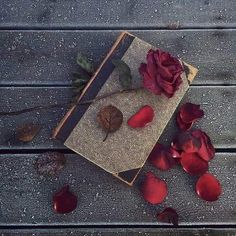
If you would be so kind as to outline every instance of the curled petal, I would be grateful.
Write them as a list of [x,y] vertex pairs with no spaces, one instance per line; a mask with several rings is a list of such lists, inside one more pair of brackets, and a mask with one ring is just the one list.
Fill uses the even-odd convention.
[[77,206],[77,196],[73,194],[73,193],[69,191],[69,185],[68,185],[66,186],[65,186],[58,192],[53,196],[53,204],[54,210],[58,213],[62,214],[72,212]]
[[156,145],[149,156],[149,161],[156,167],[161,170],[168,170],[175,166],[177,162],[176,161],[173,157],[171,152],[169,148],[167,148],[162,145],[158,143]]
[[172,145],[173,148],[177,150],[186,152],[187,153],[191,153],[198,152],[199,148],[200,150],[201,144],[200,139],[196,138],[198,137],[191,136],[193,135],[189,132],[185,132],[178,134],[173,141],[171,145]]
[[153,120],[154,116],[154,112],[153,108],[147,105],[145,105],[136,113],[132,116],[130,118],[127,123],[128,123],[129,126],[133,128],[140,128],[145,126],[149,124]]
[[183,152],[181,155],[181,164],[184,170],[191,175],[201,175],[208,171],[208,162],[200,158],[198,154],[196,153],[187,153]]
[[148,172],[145,177],[145,179],[141,187],[141,191],[143,196],[146,201],[152,204],[158,204],[162,203],[165,199],[168,193],[167,186],[166,182],[156,177],[152,172]]
[[198,180],[196,184],[196,191],[199,197],[204,200],[209,201],[216,201],[219,197],[221,194],[222,190],[220,182],[216,178],[216,177],[209,173],[205,173],[205,174],[201,176]]
[[178,226],[178,219],[179,217],[175,209],[169,207],[165,209],[161,212],[157,214],[157,219],[162,222],[168,223],[172,223],[174,226]]
[[204,132],[198,129],[199,130],[196,130],[192,131],[192,136],[196,137],[196,138],[200,139],[201,145],[200,149],[198,151],[199,156],[203,159],[207,161],[209,161],[213,158],[215,154],[215,150],[208,135]]
[[181,157],[181,151],[178,151],[172,147],[170,147],[170,150],[172,157],[176,159],[180,159]]
[[203,110],[200,109],[200,105],[195,104],[191,103],[186,103],[180,107],[179,112],[178,112],[176,117],[177,123],[180,129],[183,130],[189,130],[194,122],[203,117],[204,115],[204,114]]

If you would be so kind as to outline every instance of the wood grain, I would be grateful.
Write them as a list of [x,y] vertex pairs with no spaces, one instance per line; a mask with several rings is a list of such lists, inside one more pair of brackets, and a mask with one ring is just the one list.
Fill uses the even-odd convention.
[[[198,122],[194,127],[199,127],[209,134],[216,148],[236,148],[236,142],[235,138],[236,134],[235,114],[236,100],[235,86],[226,87],[222,86],[207,86],[201,87],[195,86],[190,88],[190,89],[183,99],[182,103],[189,101],[195,103],[200,104],[205,112],[205,117]],[[0,149],[44,149],[65,148],[61,143],[50,138],[53,130],[65,114],[68,108],[64,107],[62,108],[55,108],[47,110],[36,111],[13,117],[1,117],[0,122],[0,128],[1,132],[0,141]],[[1,96],[0,101],[0,111],[12,111],[39,105],[43,105],[63,103],[70,100],[72,92],[70,88],[54,88],[50,87],[46,88],[9,88],[0,88],[0,92]],[[23,144],[13,140],[14,130],[20,125],[30,122],[40,124],[42,125],[42,129],[37,137],[31,143]],[[166,128],[161,138],[161,142],[169,142],[177,131],[174,116]]]
[[[78,52],[88,56],[97,68],[110,49],[120,32],[121,31],[95,31],[1,31],[0,36],[0,86],[15,85],[46,85],[50,86],[61,85],[71,85],[72,73],[77,71],[76,58]],[[159,30],[147,31],[138,30],[130,32],[146,41],[181,58],[185,61],[197,67],[199,72],[193,84],[215,84],[221,85],[236,84],[236,74],[235,59],[236,49],[234,46],[236,43],[236,30]]]
[[86,236],[118,236],[122,235],[129,236],[137,236],[135,235],[144,236],[173,236],[171,235],[180,236],[186,236],[184,235],[193,236],[202,236],[206,235],[211,236],[236,236],[236,229],[232,228],[225,229],[221,228],[216,229],[212,228],[196,229],[173,229],[169,228],[165,229],[151,228],[117,228],[113,227],[112,229],[106,228],[94,228],[76,229],[72,228],[62,229],[35,229],[21,230],[17,229],[13,230],[0,230],[3,236],[42,236],[40,235],[47,236],[63,236],[67,235]]
[[70,27],[79,28],[111,28],[113,29],[117,27],[122,28],[145,28],[158,28],[163,27],[167,28],[198,27],[235,27],[236,22],[235,9],[235,2],[231,0],[202,0],[180,1],[176,0],[167,2],[164,0],[152,1],[138,0],[131,0],[117,1],[115,0],[105,1],[93,0],[81,1],[77,0],[71,1],[47,0],[37,1],[26,0],[22,2],[15,0],[9,2],[8,0],[1,0],[0,16],[0,27],[16,27],[33,28],[38,27],[43,28]]
[[[222,224],[230,226],[234,225],[236,221],[235,207],[236,169],[236,155],[231,153],[217,153],[215,158],[210,164],[210,172],[217,176],[222,185],[223,193],[219,200],[215,202],[208,203],[198,198],[194,190],[194,184],[196,179],[187,175],[180,167],[176,167],[170,171],[164,172],[159,171],[147,164],[146,164],[133,188],[128,186],[96,166],[90,163],[83,158],[75,155],[66,155],[67,163],[65,167],[57,176],[51,177],[42,177],[38,176],[33,166],[36,159],[41,154],[29,154],[1,155],[0,162],[0,168],[1,190],[0,195],[1,211],[0,226],[21,225],[39,225],[43,226],[64,225],[81,225],[85,226],[94,225],[129,225],[129,227],[137,225],[165,225],[157,221],[155,216],[158,211],[162,210],[164,206],[174,207],[178,212],[180,216],[180,225],[198,225],[202,226],[207,225],[218,225]],[[144,174],[147,170],[151,170],[157,175],[162,178],[167,182],[169,191],[167,199],[162,205],[154,206],[146,203],[141,196],[138,189]],[[69,184],[73,192],[78,195],[78,208],[73,212],[66,215],[62,215],[54,213],[52,207],[52,194],[66,184]]]

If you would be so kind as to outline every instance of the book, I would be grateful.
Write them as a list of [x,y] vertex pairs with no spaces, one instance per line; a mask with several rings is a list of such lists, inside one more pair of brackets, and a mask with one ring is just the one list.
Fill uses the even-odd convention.
[[[145,90],[141,90],[130,92],[120,93],[96,101],[90,104],[84,104],[82,103],[90,100],[122,89],[119,80],[119,75],[112,62],[115,59],[120,59],[128,65],[134,78],[141,78],[138,69],[140,64],[146,61],[147,52],[155,47],[127,32],[122,32],[105,58],[81,94],[76,104],[70,109],[54,131],[53,137],[62,141],[64,145],[101,168],[128,184],[132,185],[137,176],[173,114],[197,73],[197,69],[183,61],[186,73],[182,73],[182,83],[173,97],[169,99],[163,95],[157,96]],[[110,134],[106,141],[103,143],[104,133],[96,120],[97,115],[100,109],[108,105],[113,105],[119,109],[123,114],[124,120],[123,124],[119,130]],[[153,108],[156,115],[150,125],[141,129],[131,129],[127,124],[127,120],[141,107],[148,104]]]

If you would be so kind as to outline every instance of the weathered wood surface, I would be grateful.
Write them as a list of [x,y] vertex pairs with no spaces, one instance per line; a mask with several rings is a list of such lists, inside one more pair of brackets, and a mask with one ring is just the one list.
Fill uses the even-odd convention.
[[[185,96],[182,102],[186,102],[189,101],[195,103],[200,104],[205,112],[205,118],[200,120],[194,127],[199,127],[208,133],[216,148],[236,148],[236,126],[235,122],[236,110],[236,99],[235,86],[223,87],[225,86],[206,86],[202,87],[194,86],[188,92]],[[42,149],[65,148],[61,143],[50,138],[53,130],[64,115],[67,109],[66,106],[62,108],[56,108],[28,113],[12,117],[1,117],[0,122],[0,128],[1,132],[0,141],[0,149]],[[0,111],[12,111],[39,105],[57,104],[63,102],[69,101],[71,97],[72,92],[70,88],[55,88],[51,87],[45,88],[1,88],[0,90],[1,96],[0,101]],[[30,143],[24,144],[14,141],[14,130],[19,126],[25,123],[30,123],[30,122],[42,124],[42,129],[37,137]],[[176,132],[175,116],[174,116],[164,132],[161,141],[163,142],[170,141]]]
[[202,229],[161,229],[155,228],[157,229],[143,228],[114,228],[110,229],[108,228],[76,229],[72,229],[47,229],[41,230],[37,229],[25,230],[0,230],[2,236],[43,236],[63,236],[67,235],[86,236],[121,236],[119,235],[128,236],[137,236],[135,235],[144,236],[187,236],[185,235],[192,236],[236,236],[236,229],[232,228],[224,229],[217,228],[219,229],[208,228]]
[[[88,56],[94,63],[95,67],[97,67],[108,51],[121,31],[1,31],[0,38],[0,85],[71,85],[72,73],[77,70],[76,59],[77,53],[80,52]],[[157,31],[130,31],[134,34],[156,46],[166,50],[192,64],[200,69],[194,84],[235,84],[236,78],[235,56],[236,52],[236,30],[165,30]]]
[[[210,203],[204,201],[197,197],[194,188],[196,178],[191,177],[185,173],[180,167],[176,167],[170,171],[162,172],[146,164],[134,187],[130,187],[83,158],[76,155],[66,155],[67,159],[67,163],[65,167],[58,176],[50,177],[39,177],[34,168],[34,162],[41,154],[31,154],[1,155],[0,162],[0,174],[1,184],[0,199],[1,209],[0,226],[21,225],[39,225],[43,226],[64,225],[82,225],[86,226],[95,225],[126,225],[130,227],[137,225],[166,225],[156,221],[155,214],[165,206],[174,207],[178,212],[180,216],[180,225],[202,226],[207,225],[219,225],[221,224],[231,226],[235,225],[236,219],[236,201],[235,197],[236,179],[236,155],[228,153],[217,153],[215,157],[210,164],[210,172],[217,176],[222,185],[223,193],[218,201]],[[144,173],[149,170],[151,170],[166,181],[168,185],[169,193],[167,198],[164,203],[158,206],[154,206],[145,202],[140,194],[138,189]],[[79,201],[77,209],[70,214],[62,215],[54,213],[52,206],[52,194],[65,184],[69,184],[73,192],[77,193]]]
[[121,1],[113,0],[106,1],[92,0],[83,1],[77,0],[69,1],[53,0],[33,1],[27,0],[20,2],[16,0],[12,1],[6,0],[2,0],[0,11],[0,27],[22,27],[26,28],[35,27],[48,28],[61,27],[90,28],[125,28],[129,27],[138,28],[142,27],[153,28],[163,27],[167,28],[174,27],[235,27],[236,23],[235,8],[235,1],[229,0],[201,0],[197,1],[193,0],[189,1],[184,0],[180,1],[178,0],[170,1],[160,0],[156,1],[136,0],[125,0]]

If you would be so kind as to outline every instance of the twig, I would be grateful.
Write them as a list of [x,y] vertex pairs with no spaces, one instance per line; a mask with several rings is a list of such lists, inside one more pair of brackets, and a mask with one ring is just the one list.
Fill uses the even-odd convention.
[[54,108],[62,107],[70,105],[83,105],[90,104],[99,100],[115,95],[120,93],[136,91],[140,89],[142,89],[142,87],[138,88],[128,89],[125,89],[116,91],[103,95],[97,97],[93,99],[81,102],[71,102],[63,103],[48,105],[42,105],[15,111],[4,112],[0,112],[0,116],[14,116],[19,115],[25,113],[31,112],[37,110],[43,110],[47,109]]

